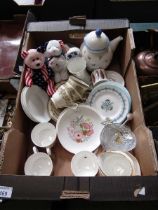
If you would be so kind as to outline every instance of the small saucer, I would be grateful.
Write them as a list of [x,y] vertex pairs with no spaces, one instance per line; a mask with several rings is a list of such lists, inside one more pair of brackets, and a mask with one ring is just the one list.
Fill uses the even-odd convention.
[[121,74],[117,73],[119,72],[109,70],[105,70],[106,76],[108,80],[112,81],[117,82],[124,86],[125,85],[125,81]]
[[81,151],[83,152],[80,152],[74,155],[71,162],[71,168],[72,172],[74,175],[75,176],[95,176],[98,172],[99,167],[98,164],[96,155],[94,153],[86,151]]
[[125,153],[118,151],[109,151],[102,153],[98,156],[98,160],[99,166],[101,170],[102,173],[100,174],[104,174],[107,176],[132,176],[134,172],[134,164],[131,158]]

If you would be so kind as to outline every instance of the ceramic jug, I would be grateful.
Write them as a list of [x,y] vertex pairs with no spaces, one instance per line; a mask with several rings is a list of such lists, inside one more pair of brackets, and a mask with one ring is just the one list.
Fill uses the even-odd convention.
[[100,29],[97,29],[97,30],[89,32],[84,38],[84,40],[80,47],[82,55],[86,60],[87,64],[87,69],[92,72],[94,70],[98,68],[106,69],[109,65],[111,62],[113,57],[113,53],[114,53],[120,41],[124,39],[123,38],[122,36],[119,36],[111,41],[109,39],[105,33]]

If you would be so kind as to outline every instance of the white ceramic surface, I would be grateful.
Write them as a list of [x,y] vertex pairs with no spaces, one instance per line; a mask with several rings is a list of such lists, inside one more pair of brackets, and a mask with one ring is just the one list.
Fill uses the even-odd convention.
[[75,76],[88,84],[90,84],[90,76],[86,69],[86,60],[82,57],[75,57],[67,61],[67,68],[69,72]]
[[81,56],[81,53],[79,48],[75,47],[73,47],[69,48],[70,49],[66,52],[65,56],[67,60],[80,56]]
[[38,153],[35,153],[28,157],[28,158],[25,163],[24,170],[25,175],[36,176],[50,176],[53,171],[53,164],[51,158],[46,153],[40,152],[36,152]]
[[36,146],[44,148],[53,146],[54,142],[55,144],[56,136],[56,129],[54,125],[50,123],[40,123],[38,124],[32,129],[31,136],[32,141]]
[[30,118],[34,121],[37,122],[48,122],[51,118],[48,111],[48,102],[49,98],[45,91],[43,90],[39,87],[35,85],[31,85],[33,86],[29,87],[23,96],[25,98],[24,103],[22,106],[24,110],[24,111],[28,116]]
[[72,172],[74,175],[75,176],[95,176],[97,173],[99,168],[96,155],[94,153],[86,151],[81,151],[83,152],[80,152],[74,155],[71,161],[71,168]]
[[62,146],[68,151],[75,154],[81,151],[89,151],[91,152],[95,150],[100,144],[100,135],[102,128],[103,130],[103,125],[101,124],[102,120],[101,116],[98,114],[96,110],[91,107],[87,105],[80,104],[77,108],[68,108],[63,111],[58,118],[56,126],[58,138]]
[[127,155],[132,159],[134,166],[134,174],[132,175],[137,176],[141,176],[141,172],[140,165],[138,161],[130,152],[126,152]]
[[109,39],[105,33],[104,32],[103,33],[101,29],[97,29],[97,30],[89,32],[84,38],[84,43],[88,49],[89,50],[96,53],[96,52],[100,52],[104,51],[108,48],[110,43]]
[[114,81],[119,83],[124,86],[125,85],[125,81],[121,74],[117,73],[119,72],[113,71],[105,70],[106,76],[108,80]]
[[100,154],[98,157],[98,163],[101,170],[105,175],[110,176],[129,176],[133,175],[134,171],[134,165],[132,159],[125,153],[118,151],[108,151],[110,152],[105,152]]
[[126,118],[131,108],[131,101],[130,96],[126,88],[116,82],[106,81],[104,82],[103,82],[94,87],[90,93],[86,101],[86,103],[95,108],[100,114],[103,118],[104,119],[108,118],[114,122],[115,123],[122,123]]
[[26,95],[29,88],[30,87],[25,86],[22,90],[21,95],[21,99],[20,97],[21,101],[21,105],[23,110],[27,116],[29,118],[33,121],[35,122],[39,122],[38,121],[34,119],[30,112],[29,112],[26,100]]

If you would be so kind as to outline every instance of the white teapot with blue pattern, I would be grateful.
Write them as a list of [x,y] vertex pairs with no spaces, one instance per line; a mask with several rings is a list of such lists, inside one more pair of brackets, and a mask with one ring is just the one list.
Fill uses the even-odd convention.
[[124,39],[122,38],[124,37],[120,36],[117,37],[111,41],[109,39],[105,33],[100,29],[97,29],[94,31],[89,32],[84,38],[84,41],[80,47],[82,56],[86,59],[87,67],[88,70],[92,72],[94,70],[98,68],[106,69],[109,65],[111,62],[113,57],[113,53],[114,53],[120,41]]

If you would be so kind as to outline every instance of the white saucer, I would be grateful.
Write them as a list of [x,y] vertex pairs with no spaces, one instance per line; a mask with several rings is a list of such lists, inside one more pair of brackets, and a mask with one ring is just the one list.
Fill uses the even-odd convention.
[[124,77],[123,79],[122,75],[115,71],[113,71],[105,70],[106,75],[108,80],[117,82],[124,86],[125,84]]
[[35,153],[30,156],[28,156],[30,157],[26,160],[24,168],[25,175],[40,176],[50,176],[53,170],[53,164],[51,158],[46,153],[40,152],[36,152],[38,153]]
[[[51,118],[48,111],[48,102],[49,98],[46,92],[39,87],[35,85],[31,85],[33,86],[29,87],[27,91],[25,96],[26,98],[26,103],[27,109],[32,117],[37,121],[35,122],[48,122]],[[26,107],[25,108],[26,110]]]
[[134,172],[133,176],[141,176],[141,171],[140,166],[138,161],[130,152],[126,152],[126,153],[132,160],[134,164]]
[[134,172],[134,164],[131,158],[125,153],[118,151],[106,151],[108,152],[101,153],[98,157],[98,163],[101,170],[106,176],[132,176]]
[[95,109],[87,105],[80,104],[77,108],[66,108],[60,115],[57,121],[56,127],[57,131],[58,138],[62,146],[68,151],[75,154],[81,151],[89,151],[91,152],[95,150],[100,144],[100,134],[103,128],[103,125],[101,124],[102,120],[101,116],[99,115]]
[[71,163],[71,168],[72,172],[74,175],[75,176],[95,176],[97,173],[99,168],[96,155],[94,153],[86,151],[81,151],[83,152],[80,152],[73,156]]
[[30,87],[25,86],[22,90],[21,95],[21,99],[20,97],[21,101],[21,105],[23,110],[28,118],[29,118],[34,122],[38,122],[38,121],[34,119],[32,115],[30,113],[28,109],[28,107],[26,101],[26,95],[29,88]]
[[40,123],[38,124],[32,129],[31,136],[32,141],[36,146],[44,148],[46,147],[50,147],[53,146],[54,143],[56,139],[56,129],[54,125],[50,123]]
[[126,118],[131,108],[131,101],[130,96],[126,88],[116,82],[112,82],[107,81],[109,82],[103,82],[94,87],[90,93],[86,101],[87,103],[88,104],[96,109],[104,119],[109,118],[112,122],[117,123],[122,123]]

